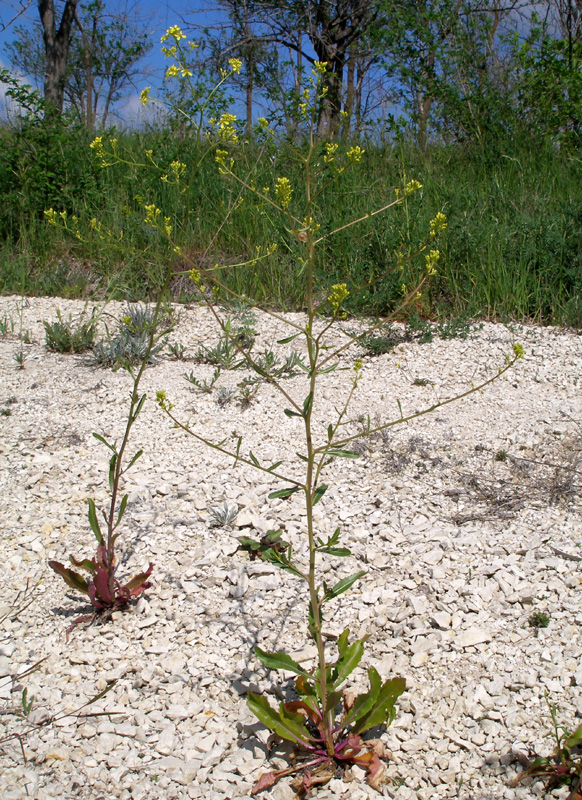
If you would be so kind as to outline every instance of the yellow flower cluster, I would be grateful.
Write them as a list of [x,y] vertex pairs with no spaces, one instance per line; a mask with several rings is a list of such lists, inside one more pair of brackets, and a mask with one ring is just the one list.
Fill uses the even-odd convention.
[[143,106],[145,106],[149,100],[151,91],[150,87],[147,87],[141,92],[140,97],[140,101]]
[[177,42],[187,37],[185,35],[178,25],[174,25],[167,29],[166,33],[161,37],[161,43],[165,43],[168,39],[173,38]]
[[275,194],[282,208],[286,210],[289,206],[291,201],[293,191],[289,179],[285,177],[277,178],[275,185]]
[[51,208],[49,209],[44,211],[44,215],[46,219],[49,224],[56,225],[57,223],[57,212],[56,212]]
[[327,62],[314,61],[314,70],[317,75],[322,76],[326,75],[328,65]]
[[242,62],[240,59],[236,58],[231,58],[228,62],[230,66],[232,71],[237,74],[240,73],[241,68],[242,66]]
[[232,171],[234,164],[234,159],[232,158],[227,162],[228,151],[224,150],[218,149],[215,154],[215,160],[219,167],[219,171],[223,174],[227,174]]
[[440,232],[444,231],[447,227],[447,220],[446,216],[442,212],[438,212],[434,219],[430,220],[430,238],[435,238]]
[[522,345],[518,343],[514,343],[513,348],[514,354],[517,359],[522,359],[524,356],[524,349]]
[[432,276],[432,275],[436,274],[436,265],[440,258],[440,252],[437,248],[436,250],[430,250],[429,254],[425,256],[426,268],[428,275]]
[[159,406],[165,411],[169,412],[173,408],[173,404],[167,399],[165,390],[158,390],[156,393],[156,401]]
[[339,145],[336,143],[327,142],[324,146],[324,154],[323,159],[324,163],[330,163],[334,158]]
[[235,143],[238,141],[238,137],[235,125],[234,124],[238,117],[234,114],[228,113],[223,113],[218,121],[217,126],[221,141],[229,141]]
[[405,191],[405,195],[408,195],[422,188],[422,184],[416,180],[411,180],[406,184]]
[[365,151],[361,148],[358,145],[349,149],[346,154],[348,159],[351,163],[359,163]]
[[[344,301],[350,294],[345,283],[332,285],[332,293],[328,296],[328,300],[331,304],[334,316],[337,316],[341,306]],[[344,313],[342,316],[346,316]]]

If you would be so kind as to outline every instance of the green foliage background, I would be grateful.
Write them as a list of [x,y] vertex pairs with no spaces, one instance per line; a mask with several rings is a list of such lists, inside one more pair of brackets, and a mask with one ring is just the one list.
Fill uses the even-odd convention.
[[[412,253],[438,210],[448,215],[448,231],[441,244],[440,272],[416,312],[436,318],[450,314],[538,320],[545,323],[582,324],[582,162],[578,148],[559,146],[550,140],[516,136],[506,143],[496,140],[490,146],[432,145],[424,155],[411,143],[362,142],[366,152],[361,162],[339,178],[332,176],[318,203],[323,231],[379,208],[394,199],[394,190],[412,178],[420,180],[424,188],[400,208],[356,225],[329,240],[318,263],[318,280],[322,290],[338,280],[347,281],[353,291],[394,265],[398,253]],[[115,134],[119,148],[140,160],[149,149],[161,170],[101,169],[88,145],[92,137],[82,126],[65,119],[47,124],[32,114],[18,127],[0,128],[0,291],[85,296],[113,287],[114,295],[134,300],[148,298],[168,257],[178,260],[143,222],[142,202],[155,203],[173,220],[182,250],[195,260],[203,257],[206,264],[235,264],[249,258],[257,247],[277,242],[277,252],[251,267],[226,269],[223,276],[229,285],[263,303],[298,309],[303,303],[298,255],[287,247],[288,236],[266,203],[247,197],[212,241],[238,190],[219,173],[211,151],[196,180],[181,197],[159,177],[172,161],[191,162],[191,140],[168,127]],[[296,187],[303,183],[290,160],[273,146],[245,140],[232,151],[238,170],[260,187],[273,187],[276,177],[287,176]],[[402,297],[402,284],[413,285],[415,262],[402,271],[395,271],[372,290],[360,290],[347,304],[353,313],[380,314],[394,308]],[[89,241],[81,246],[43,221],[47,207],[76,216]],[[173,292],[178,299],[189,299],[188,281],[176,280]],[[114,234],[110,239],[95,234],[89,223],[93,217]]]

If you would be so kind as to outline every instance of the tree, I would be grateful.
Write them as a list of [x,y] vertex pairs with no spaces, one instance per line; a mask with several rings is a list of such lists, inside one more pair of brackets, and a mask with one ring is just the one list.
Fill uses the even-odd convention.
[[38,0],[38,6],[43,35],[45,54],[44,96],[47,110],[50,115],[60,115],[63,110],[65,81],[69,54],[71,33],[78,0],[66,0],[64,9],[58,27],[54,0]]
[[[86,4],[78,6],[75,11],[66,69],[63,81],[63,101],[61,111],[65,100],[88,128],[93,129],[100,115],[100,125],[106,126],[112,104],[120,98],[127,86],[139,72],[137,65],[140,60],[151,48],[144,25],[135,23],[135,11],[126,8],[113,15],[108,13],[103,0],[92,0]],[[43,44],[43,32],[40,25],[36,25],[31,29],[16,27],[16,39],[6,47],[12,67],[41,83],[48,71],[46,53]]]

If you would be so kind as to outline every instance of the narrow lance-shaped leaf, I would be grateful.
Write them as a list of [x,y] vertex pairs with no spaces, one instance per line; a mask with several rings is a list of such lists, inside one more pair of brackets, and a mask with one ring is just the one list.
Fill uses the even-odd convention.
[[254,653],[261,662],[270,669],[278,669],[291,671],[295,674],[311,679],[313,675],[304,669],[288,655],[283,652],[279,652],[271,654],[267,653],[258,647],[255,647]]
[[141,456],[143,453],[143,449],[142,451],[141,449],[137,451],[128,464],[124,469],[124,473],[128,471],[136,462]]
[[144,393],[139,400],[133,415],[133,422],[137,418],[141,411],[145,401],[147,395]]
[[301,487],[292,487],[283,489],[272,492],[268,495],[268,499],[275,499],[277,498],[284,499],[301,490]]
[[249,450],[249,457],[253,464],[258,467],[260,466],[260,464],[258,460],[251,450],[250,452]]
[[312,502],[313,506],[317,504],[321,499],[327,490],[328,486],[324,484],[322,484],[316,488],[313,494],[313,498]]
[[306,727],[304,717],[300,714],[286,711],[282,703],[278,712],[273,709],[265,697],[249,693],[247,699],[248,706],[258,719],[271,730],[284,739],[313,750],[313,740]]
[[115,452],[115,447],[105,440],[105,438],[99,434],[94,432],[92,435],[95,438],[105,445],[105,446],[113,452]]
[[274,463],[267,468],[267,471],[273,471],[279,467],[283,462],[284,461],[278,461]]
[[364,643],[360,640],[356,640],[351,645],[347,646],[343,653],[338,660],[335,668],[337,673],[333,683],[334,690],[342,684],[358,665],[363,657],[364,649]]
[[301,334],[297,333],[291,336],[278,340],[277,341],[278,344],[285,344],[289,343],[299,336]]
[[311,391],[305,399],[303,405],[303,415],[305,418],[308,414],[311,408],[313,400],[313,394]]
[[120,505],[115,528],[118,526],[122,519],[126,509],[128,500],[128,493],[122,499]]
[[324,600],[329,600],[335,598],[346,591],[359,579],[366,574],[364,570],[351,575],[341,580],[332,587],[330,588],[326,587]]
[[115,474],[118,455],[115,452],[110,459],[109,470],[109,481],[110,491],[113,492],[114,488]]
[[563,743],[563,747],[569,750],[573,749],[574,747],[582,745],[582,724],[577,729],[566,738],[564,739]]
[[333,437],[333,428],[332,424],[329,424],[327,431],[328,438],[328,442],[331,442]]
[[94,561],[90,559],[86,559],[78,560],[71,556],[70,555],[69,559],[73,566],[83,569],[94,575],[95,569],[95,565]]
[[94,501],[90,498],[88,501],[89,510],[88,508],[88,517],[91,528],[99,544],[99,545],[103,546],[105,543],[99,524],[97,517],[96,508]]
[[302,415],[301,414],[290,409],[284,409],[284,413],[287,417],[291,418],[296,417],[301,417]]
[[359,458],[360,454],[355,451],[346,450],[342,449],[334,449],[332,450],[328,450],[326,454],[327,455],[336,457],[354,459]]

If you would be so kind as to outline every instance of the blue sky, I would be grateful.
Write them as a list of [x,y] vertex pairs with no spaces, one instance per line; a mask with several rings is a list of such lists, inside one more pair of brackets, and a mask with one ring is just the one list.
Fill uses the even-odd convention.
[[[129,92],[120,112],[129,122],[143,115],[138,93],[146,86],[155,86],[160,84],[166,63],[160,51],[160,38],[170,25],[178,24],[186,29],[188,20],[202,26],[212,26],[218,19],[220,15],[215,3],[202,0],[185,0],[185,2],[174,2],[166,0],[128,0],[128,7],[134,11],[136,17],[147,24],[147,29],[151,32],[152,50],[143,61],[144,77],[136,83],[136,90]],[[10,67],[5,45],[14,40],[15,26],[30,27],[38,20],[37,0],[31,0],[24,12],[12,24],[8,24],[26,4],[28,0],[0,0],[0,67]],[[3,88],[0,83],[0,115],[4,115],[6,111]],[[113,10],[121,4],[113,0],[105,0],[106,6]],[[32,81],[25,76],[19,76],[26,82]],[[57,8],[63,4],[57,0]]]

